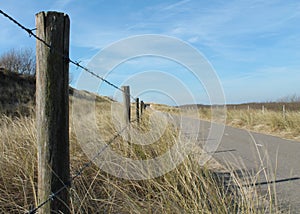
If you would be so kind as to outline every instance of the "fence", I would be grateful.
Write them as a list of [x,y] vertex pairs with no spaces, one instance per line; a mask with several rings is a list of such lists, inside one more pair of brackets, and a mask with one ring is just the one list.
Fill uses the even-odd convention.
[[[125,131],[131,122],[130,97],[136,102],[136,117],[135,121],[139,122],[144,109],[144,102],[130,95],[130,90],[128,85],[121,88],[100,76],[94,72],[83,66],[80,63],[69,58],[69,34],[70,22],[68,16],[57,12],[41,12],[36,15],[36,29],[31,29],[27,28],[11,16],[1,10],[0,13],[27,33],[32,37],[36,39],[36,59],[37,64],[36,69],[36,104],[37,126],[38,164],[38,206],[30,210],[28,213],[48,213],[52,212],[69,213],[69,196],[68,189],[72,184],[75,179],[83,174],[84,170],[92,165],[93,161]],[[74,176],[70,177],[69,136],[69,119],[68,82],[69,64],[72,64],[123,93],[124,106],[124,114],[126,125],[111,139],[106,144],[90,161],[85,164],[76,172]],[[37,31],[35,35],[34,30]]]
[[264,103],[249,103],[233,105],[233,104],[230,105],[226,105],[227,109],[230,110],[248,110],[246,111],[255,110],[261,110],[262,113],[269,111],[282,112],[283,115],[289,112],[299,111],[300,109],[300,102],[268,102]]

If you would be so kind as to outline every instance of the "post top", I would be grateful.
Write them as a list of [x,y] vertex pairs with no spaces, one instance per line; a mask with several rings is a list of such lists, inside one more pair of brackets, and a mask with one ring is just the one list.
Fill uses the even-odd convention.
[[68,17],[69,18],[68,14],[62,12],[54,11],[43,11],[36,13],[36,16],[42,15],[46,17],[48,16],[59,15],[63,15],[64,17]]

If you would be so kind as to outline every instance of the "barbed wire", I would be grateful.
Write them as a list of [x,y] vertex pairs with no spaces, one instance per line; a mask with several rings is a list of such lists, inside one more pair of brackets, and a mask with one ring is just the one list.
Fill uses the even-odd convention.
[[30,210],[27,214],[34,214],[41,208],[50,201],[54,200],[58,194],[59,194],[64,190],[70,187],[71,187],[72,182],[77,178],[81,176],[86,169],[90,167],[95,160],[115,141],[130,125],[130,123],[134,122],[138,119],[133,119],[135,120],[131,120],[129,124],[124,127],[106,143],[106,145],[102,147],[92,159],[84,164],[83,163],[83,167],[78,170],[77,171],[70,179],[68,182],[64,183],[64,185],[54,193],[51,194],[46,200],[41,203],[36,207]]
[[[86,67],[80,64],[81,63],[74,60],[73,60],[66,55],[62,53],[54,48],[44,40],[36,35],[36,34],[32,32],[36,30],[36,28],[32,29],[26,27],[19,22],[11,16],[6,13],[0,9],[0,13],[5,17],[22,29],[28,33],[28,34],[36,39],[41,42],[52,51],[59,55],[68,62],[85,71],[91,75],[97,78],[116,89],[124,93],[126,92],[115,84],[113,83],[112,83],[99,75],[92,71]],[[130,94],[129,95],[134,101],[136,98]]]
[[[138,119],[134,119],[127,125],[123,128],[106,143],[106,145],[101,148],[98,152],[90,161],[85,163],[70,179],[68,182],[64,183],[62,187],[55,192],[50,195],[49,196],[46,200],[41,203],[36,207],[27,212],[29,214],[33,214],[35,213],[42,207],[50,201],[55,199],[57,196],[59,194],[64,190],[70,187],[71,187],[73,181],[77,178],[82,175],[85,170],[90,167],[95,160],[122,134],[130,125],[130,123],[134,122]],[[41,42],[52,51],[59,55],[69,63],[70,63],[82,69],[88,73],[104,82],[118,90],[124,93],[125,93],[125,91],[116,85],[107,80],[99,75],[93,72],[89,69],[83,66],[78,62],[69,58],[70,57],[66,55],[55,49],[49,44],[44,40],[39,37],[34,33],[32,32],[37,29],[36,28],[32,29],[27,28],[11,16],[6,13],[0,9],[0,14],[7,18],[12,22],[25,31],[31,36]],[[132,99],[136,101],[136,98],[130,94],[129,95]]]

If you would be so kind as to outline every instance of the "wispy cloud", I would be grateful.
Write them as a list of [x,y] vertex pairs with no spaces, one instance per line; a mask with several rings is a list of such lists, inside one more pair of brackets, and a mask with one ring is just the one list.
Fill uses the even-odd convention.
[[[161,20],[161,24],[158,24],[161,32],[168,35],[177,36],[185,40],[198,37],[198,44],[203,45],[218,53],[222,57],[227,57],[230,59],[236,59],[234,57],[242,55],[246,53],[245,48],[251,49],[260,47],[253,45],[257,37],[268,39],[270,35],[280,31],[284,32],[289,26],[296,24],[296,20],[299,19],[299,11],[297,10],[298,4],[294,3],[279,4],[275,2],[253,1],[237,1],[220,4],[213,4],[210,8],[198,2],[181,1],[175,4],[170,5],[173,10],[169,14],[157,13],[155,10],[161,11],[167,7],[161,4],[161,9],[153,7],[152,15],[148,18],[145,18],[141,21],[137,20],[139,29],[131,28],[137,32],[142,31],[142,28],[147,29],[153,24],[153,20]],[[177,4],[184,3],[184,7],[172,8]],[[192,40],[194,44],[196,41]],[[241,45],[243,46],[241,51]]]
[[169,5],[164,7],[163,10],[170,10],[183,5],[184,4],[188,3],[189,2],[191,1],[189,0],[184,0],[177,2],[173,4],[171,4]]

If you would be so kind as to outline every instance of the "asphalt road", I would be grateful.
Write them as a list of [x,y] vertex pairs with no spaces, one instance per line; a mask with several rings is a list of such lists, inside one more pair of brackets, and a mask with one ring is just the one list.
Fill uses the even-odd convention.
[[[257,175],[257,179],[254,183],[259,189],[262,195],[268,192],[268,186],[274,191],[276,190],[279,206],[284,213],[288,212],[293,213],[300,213],[300,142],[287,140],[272,136],[251,132],[244,130],[226,126],[223,134],[220,139],[214,139],[214,135],[208,133],[213,129],[218,129],[219,125],[205,121],[184,117],[181,126],[182,133],[186,136],[192,136],[197,138],[197,143],[203,148],[209,144],[217,145],[218,141],[220,142],[215,152],[213,152],[213,158],[223,165],[230,165],[241,177],[246,177],[244,171],[249,172],[253,175]],[[180,119],[170,115],[178,124]],[[244,178],[247,185],[246,178]]]

